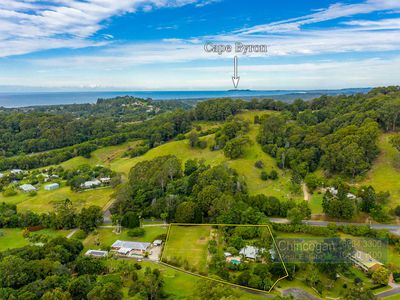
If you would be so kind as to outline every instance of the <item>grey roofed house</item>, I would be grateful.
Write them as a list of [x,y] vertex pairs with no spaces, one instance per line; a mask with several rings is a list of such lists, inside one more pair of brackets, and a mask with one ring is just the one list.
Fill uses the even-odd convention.
[[84,182],[81,186],[83,188],[90,188],[95,187],[100,185],[101,183],[98,179],[94,179],[94,180]]
[[256,247],[252,246],[246,246],[240,250],[239,254],[243,255],[245,258],[256,259],[257,256],[260,250]]
[[22,191],[27,192],[37,191],[36,190],[36,189],[33,185],[29,184],[24,184],[19,187]]
[[151,244],[152,243],[142,242],[125,241],[118,240],[112,244],[111,247],[112,248],[117,250],[122,248],[123,249],[130,249],[131,252],[133,250],[145,252],[150,246]]
[[105,257],[109,254],[108,253],[107,251],[95,250],[88,250],[85,254],[85,256],[101,257]]

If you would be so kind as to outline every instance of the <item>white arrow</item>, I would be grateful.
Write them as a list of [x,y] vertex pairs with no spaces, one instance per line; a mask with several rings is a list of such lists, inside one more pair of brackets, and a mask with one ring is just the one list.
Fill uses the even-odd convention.
[[236,55],[234,58],[234,76],[232,78],[233,84],[235,89],[236,88],[237,88],[240,78],[238,75],[238,59]]

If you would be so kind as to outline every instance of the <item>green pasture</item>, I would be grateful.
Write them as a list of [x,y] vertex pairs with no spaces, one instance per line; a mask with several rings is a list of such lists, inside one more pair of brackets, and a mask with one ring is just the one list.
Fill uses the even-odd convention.
[[81,192],[74,192],[67,186],[62,186],[58,190],[46,191],[42,186],[34,197],[29,195],[29,194],[18,191],[17,195],[9,197],[5,197],[0,194],[0,202],[16,204],[19,211],[25,211],[29,210],[40,213],[53,210],[55,204],[68,198],[78,209],[92,205],[103,207],[110,201],[113,190],[110,188],[103,188],[83,191]]
[[171,225],[168,238],[163,251],[163,259],[168,260],[174,257],[179,258],[188,262],[190,266],[194,266],[199,271],[207,272],[207,258],[208,254],[207,249],[210,236],[211,226],[185,226]]

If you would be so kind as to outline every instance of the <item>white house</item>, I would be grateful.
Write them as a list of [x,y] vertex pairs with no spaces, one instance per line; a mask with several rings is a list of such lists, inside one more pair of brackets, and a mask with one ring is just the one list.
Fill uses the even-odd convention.
[[99,179],[101,183],[106,184],[110,183],[111,178],[109,177],[103,177]]
[[134,255],[144,255],[146,251],[148,251],[151,245],[151,243],[140,242],[128,241],[124,241],[118,240],[111,245],[111,249],[115,251],[119,254],[127,256]]
[[31,192],[36,191],[36,189],[33,185],[29,184],[24,184],[19,187],[23,192]]
[[94,180],[84,182],[81,186],[81,187],[86,189],[96,187],[101,185],[101,183],[98,179],[94,179]]
[[244,256],[246,258],[252,259],[256,259],[260,251],[257,247],[251,246],[246,246],[240,250],[239,254]]
[[354,264],[360,268],[365,272],[370,272],[375,270],[383,265],[382,263],[375,259],[369,254],[362,251],[356,250],[350,257],[350,259]]
[[24,172],[22,171],[24,170],[19,169],[13,169],[9,172],[14,175],[18,175]]
[[3,178],[4,176],[4,174],[2,173],[0,173],[0,178]]
[[48,184],[44,186],[44,189],[48,191],[54,190],[59,188],[60,187],[58,183],[50,183],[52,184]]

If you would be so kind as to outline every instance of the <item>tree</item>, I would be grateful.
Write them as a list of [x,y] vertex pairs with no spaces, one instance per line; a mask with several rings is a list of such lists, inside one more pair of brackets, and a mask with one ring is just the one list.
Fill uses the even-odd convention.
[[301,224],[301,222],[303,218],[303,216],[299,208],[295,207],[291,209],[287,212],[287,218],[290,220],[291,224]]
[[92,288],[94,283],[89,275],[83,275],[73,279],[69,282],[68,286],[68,290],[74,300],[83,300],[87,299],[87,295],[88,293]]
[[41,300],[71,300],[72,298],[69,292],[65,291],[65,292],[60,288],[56,288],[51,291],[47,291],[41,298]]
[[191,223],[195,222],[197,213],[197,207],[195,203],[190,201],[186,202],[182,202],[182,203],[178,205],[176,212],[175,217],[176,222],[181,223]]
[[274,169],[270,172],[269,177],[269,179],[273,180],[277,180],[278,178],[278,172]]
[[400,217],[400,205],[397,205],[395,209],[394,208],[395,215]]
[[134,212],[130,211],[129,211],[125,213],[122,218],[121,225],[127,228],[135,228],[140,226],[140,220],[138,214]]
[[372,291],[363,287],[350,287],[345,294],[343,299],[346,300],[374,300],[378,298],[373,294],[373,292]]
[[112,282],[108,282],[108,283],[97,285],[88,293],[87,298],[90,300],[121,300],[123,297],[123,293],[120,287],[114,283]]
[[18,288],[28,283],[29,279],[29,274],[26,261],[19,257],[10,255],[4,258],[0,263],[0,287],[5,287]]
[[374,271],[372,275],[372,279],[374,283],[382,285],[386,285],[388,284],[389,276],[389,272],[386,268],[382,267],[379,267],[378,269]]
[[199,140],[198,134],[194,131],[191,131],[189,134],[189,144],[191,148],[193,148],[197,147]]
[[82,256],[78,257],[75,263],[75,268],[76,272],[80,275],[89,274],[99,274],[103,273],[106,269],[105,261],[102,259],[97,258],[89,256]]
[[261,180],[266,181],[267,181],[269,177],[267,172],[263,171],[262,171],[260,175]]
[[85,232],[88,233],[94,230],[95,228],[103,223],[103,213],[101,208],[97,206],[91,206],[88,208],[83,208],[78,216],[77,221],[78,226]]
[[244,154],[244,146],[250,143],[250,141],[248,137],[238,137],[232,139],[227,142],[224,148],[224,155],[229,158],[232,159],[236,159],[240,157]]
[[395,147],[400,153],[400,134],[396,134],[398,135],[393,136],[390,141],[394,148]]

